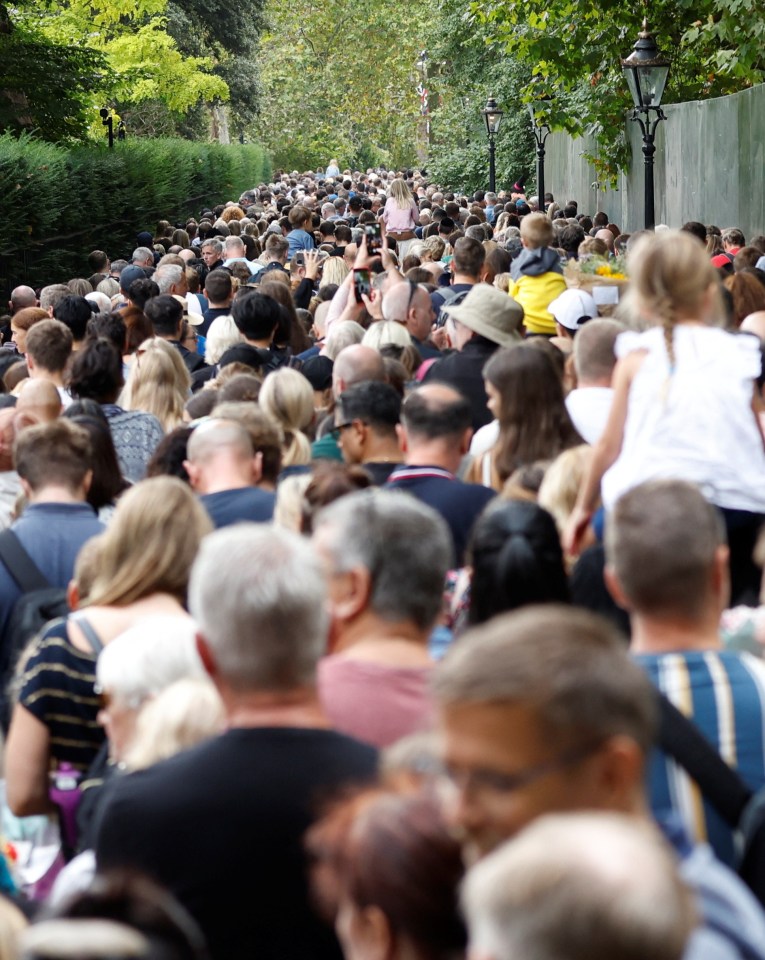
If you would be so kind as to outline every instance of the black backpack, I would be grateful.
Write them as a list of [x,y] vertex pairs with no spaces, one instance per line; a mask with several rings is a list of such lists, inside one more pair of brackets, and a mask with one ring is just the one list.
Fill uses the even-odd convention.
[[729,826],[740,834],[736,866],[738,874],[761,903],[765,906],[765,787],[755,792],[746,785],[738,773],[726,763],[693,722],[684,716],[665,695],[660,694],[660,729],[659,746],[681,766],[697,784],[702,792]]
[[0,722],[6,731],[9,720],[7,696],[7,683],[19,657],[29,641],[38,634],[49,621],[68,615],[70,611],[65,588],[51,586],[24,548],[13,531],[9,529],[0,532],[0,559],[23,594],[14,605],[5,630],[3,648],[0,652]]

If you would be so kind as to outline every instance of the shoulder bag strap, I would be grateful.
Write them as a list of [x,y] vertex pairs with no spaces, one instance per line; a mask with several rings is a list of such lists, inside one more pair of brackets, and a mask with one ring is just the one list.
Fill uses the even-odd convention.
[[88,642],[94,654],[98,657],[104,648],[104,645],[93,627],[84,615],[74,615],[72,618],[80,629]]
[[664,694],[659,693],[660,729],[659,745],[663,751],[677,761],[698,785],[704,795],[728,824],[733,828],[737,827],[742,813],[753,793],[743,781],[739,774],[728,765],[691,720],[684,716]]
[[36,590],[49,588],[50,584],[33,561],[13,531],[7,528],[0,535],[0,559],[21,591],[27,593]]

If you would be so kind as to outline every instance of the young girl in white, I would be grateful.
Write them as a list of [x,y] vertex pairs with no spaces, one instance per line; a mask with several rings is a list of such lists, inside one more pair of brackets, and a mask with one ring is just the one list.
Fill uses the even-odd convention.
[[631,294],[635,309],[651,325],[644,333],[626,332],[616,340],[617,365],[613,376],[614,398],[606,430],[594,450],[592,462],[564,537],[567,550],[577,553],[600,492],[606,513],[623,493],[648,479],[672,477],[697,484],[710,502],[721,508],[729,535],[734,594],[757,584],[758,576],[750,561],[757,532],[765,519],[765,446],[756,413],[756,380],[761,371],[761,350],[758,338],[721,329],[724,316],[717,274],[701,244],[687,233],[666,231],[643,239],[630,258]]

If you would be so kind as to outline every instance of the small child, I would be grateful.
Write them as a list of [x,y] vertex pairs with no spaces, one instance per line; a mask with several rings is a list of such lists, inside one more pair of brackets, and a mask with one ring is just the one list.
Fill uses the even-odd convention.
[[553,336],[557,333],[555,321],[548,309],[549,304],[567,289],[558,254],[550,248],[553,238],[552,222],[542,212],[525,215],[521,221],[521,239],[524,249],[511,265],[511,275],[514,282],[510,287],[509,294],[524,307],[524,323],[527,334]]

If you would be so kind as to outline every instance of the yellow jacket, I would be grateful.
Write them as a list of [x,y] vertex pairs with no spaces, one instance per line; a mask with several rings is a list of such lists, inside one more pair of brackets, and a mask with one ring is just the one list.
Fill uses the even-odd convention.
[[521,275],[509,289],[509,294],[524,307],[524,324],[528,333],[554,335],[556,331],[555,321],[547,308],[549,304],[568,288],[562,273],[547,272],[536,276]]

